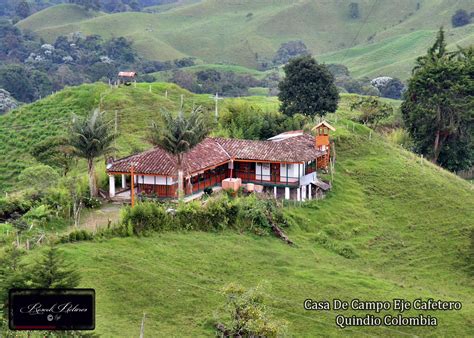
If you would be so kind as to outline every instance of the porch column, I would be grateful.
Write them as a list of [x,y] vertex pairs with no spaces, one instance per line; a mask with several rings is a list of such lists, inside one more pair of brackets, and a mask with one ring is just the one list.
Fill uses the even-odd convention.
[[114,175],[110,175],[109,178],[109,195],[110,197],[114,197],[115,195],[115,177]]
[[297,196],[297,201],[300,201],[301,196],[300,193],[300,188],[297,188],[297,194],[296,198]]
[[126,177],[123,173],[121,176],[122,189],[125,189],[126,187]]
[[308,185],[308,199],[311,200],[312,200],[312,192],[311,185],[312,184]]
[[304,201],[305,201],[306,197],[306,186],[302,186],[301,189],[301,200]]
[[289,187],[285,187],[285,199],[288,200],[290,199],[290,189]]
[[274,186],[274,197],[276,200],[277,196],[277,188],[278,187]]

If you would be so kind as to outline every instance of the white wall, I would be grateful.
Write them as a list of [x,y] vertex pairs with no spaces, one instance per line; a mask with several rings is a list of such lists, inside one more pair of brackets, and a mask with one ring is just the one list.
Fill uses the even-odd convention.
[[[135,181],[136,183],[145,184],[150,184],[154,185],[155,183],[155,176],[149,176],[145,175],[143,180],[142,175],[135,175]],[[168,177],[167,182],[166,181],[166,177],[164,176],[156,176],[156,185],[173,185],[175,182],[172,177]]]

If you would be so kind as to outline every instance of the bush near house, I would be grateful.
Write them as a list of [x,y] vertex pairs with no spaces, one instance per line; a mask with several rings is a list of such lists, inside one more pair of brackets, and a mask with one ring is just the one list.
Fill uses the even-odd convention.
[[270,233],[272,222],[283,227],[287,226],[287,221],[273,199],[267,199],[254,196],[230,198],[226,195],[220,195],[207,200],[205,205],[198,201],[187,203],[182,203],[172,212],[168,211],[165,205],[152,202],[146,202],[138,204],[134,207],[128,207],[122,210],[121,224],[132,226],[134,234],[144,234],[150,231],[177,230],[217,231],[232,229],[242,232],[247,230],[263,236]]

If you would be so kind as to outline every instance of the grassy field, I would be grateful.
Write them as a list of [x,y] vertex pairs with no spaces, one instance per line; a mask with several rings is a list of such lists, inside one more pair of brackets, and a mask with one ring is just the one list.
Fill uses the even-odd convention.
[[[437,32],[436,30],[419,30],[404,35],[388,38],[384,40],[370,44],[362,44],[349,49],[321,55],[316,58],[319,60],[328,63],[344,63],[350,70],[352,76],[357,77],[367,76],[373,78],[382,74],[387,74],[398,77],[403,80],[407,80],[410,76],[417,55],[422,55],[426,53],[427,48],[433,44],[434,38]],[[472,25],[452,30],[447,34],[448,50],[456,50],[458,46],[465,47],[474,43],[474,25]]]
[[208,1],[185,3],[160,13],[119,13],[58,23],[50,24],[52,7],[19,22],[17,26],[35,31],[47,41],[53,41],[57,36],[79,31],[85,34],[99,34],[105,37],[124,36],[131,38],[141,55],[148,58],[164,60],[192,56],[208,64],[223,63],[256,68],[260,60],[271,59],[282,42],[298,39],[303,40],[315,56],[327,62],[343,62],[358,76],[390,75],[407,78],[414,59],[425,51],[434,39],[436,30],[442,25],[446,28],[448,41],[452,46],[472,44],[474,40],[473,25],[457,29],[451,29],[450,18],[461,7],[469,12],[474,11],[474,5],[468,0],[451,1],[447,0],[424,1],[404,0],[395,2],[388,0],[358,0],[360,15],[358,19],[349,19],[349,3],[344,0],[330,1],[290,0],[278,1],[238,2],[229,0],[221,1]]
[[[473,281],[466,271],[465,258],[469,243],[469,231],[472,227],[474,204],[472,185],[391,144],[377,136],[368,139],[369,130],[361,125],[347,129],[347,121],[339,119],[335,136],[338,158],[333,190],[325,200],[311,202],[300,208],[288,206],[284,211],[293,220],[288,234],[297,245],[291,248],[275,238],[232,233],[164,233],[145,238],[115,239],[100,243],[69,244],[62,246],[68,257],[78,265],[83,277],[82,286],[95,288],[97,296],[97,332],[105,336],[136,336],[139,329],[143,312],[147,313],[146,332],[151,335],[176,335],[193,336],[212,335],[217,312],[225,301],[219,290],[228,283],[236,282],[250,288],[260,283],[266,286],[267,302],[273,314],[288,321],[288,335],[293,336],[373,335],[378,336],[468,336],[472,334],[474,310]],[[351,328],[341,331],[334,323],[334,316],[342,312],[308,312],[302,309],[305,298],[327,300],[338,299],[387,300],[402,298],[409,300],[430,298],[463,301],[462,311],[423,312],[438,317],[438,328],[396,327]],[[405,315],[418,315],[421,311],[408,311]],[[364,311],[358,315],[374,312]]]
[[24,29],[38,30],[80,22],[101,16],[103,14],[97,12],[85,10],[84,8],[73,4],[62,4],[50,7],[45,10],[35,13],[28,17],[27,25],[20,27]]

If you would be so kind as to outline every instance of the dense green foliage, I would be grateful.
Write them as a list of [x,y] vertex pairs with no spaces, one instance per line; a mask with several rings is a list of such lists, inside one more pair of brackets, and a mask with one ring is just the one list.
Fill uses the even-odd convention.
[[441,28],[437,40],[426,56],[418,59],[402,105],[402,113],[407,127],[414,140],[417,151],[426,156],[434,162],[452,171],[462,170],[470,167],[474,160],[474,125],[472,116],[474,109],[474,87],[472,79],[474,75],[474,55],[472,48],[467,50],[460,50],[458,54],[447,53],[443,30]]
[[184,69],[173,71],[172,75],[168,80],[180,86],[195,93],[218,93],[225,96],[247,96],[249,87],[256,87],[264,84],[250,75],[240,75],[233,72],[225,71],[219,71],[211,69],[198,71],[199,72],[186,72],[184,67]]
[[237,101],[229,103],[226,107],[226,110],[221,113],[219,119],[219,127],[216,133],[222,136],[235,138],[248,139],[257,139],[264,140],[288,130],[298,130],[303,128],[311,119],[300,114],[290,116],[284,115],[274,111],[263,110],[259,105],[252,104],[245,101]]
[[281,102],[281,106],[280,110],[285,114],[291,116],[297,113],[312,117],[316,115],[323,116],[336,110],[339,97],[337,89],[334,83],[334,78],[325,65],[320,65],[311,56],[305,56],[293,59],[284,67],[285,77],[279,84],[280,93],[278,95]]
[[74,164],[73,149],[70,147],[68,138],[64,136],[57,136],[48,138],[36,144],[31,151],[31,155],[39,162],[53,167],[60,168],[62,174],[66,176]]
[[278,66],[279,65],[283,65],[289,62],[290,59],[311,54],[306,45],[302,41],[296,40],[298,41],[289,41],[281,44],[275,55],[273,59],[273,63]]
[[140,235],[158,231],[175,230],[200,231],[220,231],[232,229],[240,232],[247,231],[259,235],[268,235],[271,231],[272,222],[281,227],[286,227],[288,223],[278,206],[273,199],[262,199],[254,196],[229,198],[225,195],[210,198],[204,203],[197,201],[179,204],[176,209],[168,209],[174,207],[151,202],[142,202],[133,207],[127,207],[122,210],[121,223],[126,226],[131,226],[134,234]]

